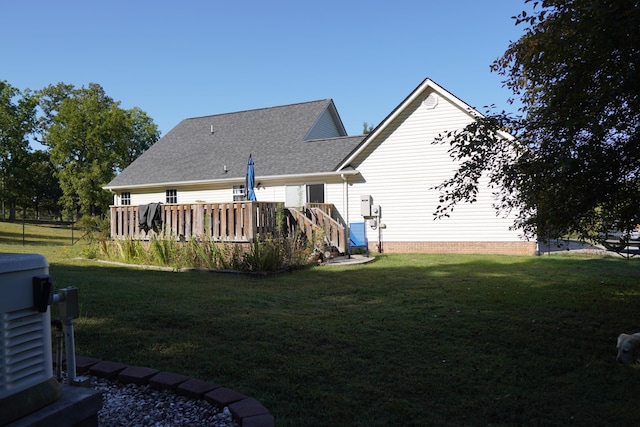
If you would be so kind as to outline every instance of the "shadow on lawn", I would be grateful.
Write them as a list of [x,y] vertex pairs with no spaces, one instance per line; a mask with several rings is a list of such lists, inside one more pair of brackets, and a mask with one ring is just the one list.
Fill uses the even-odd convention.
[[615,339],[620,332],[635,332],[640,295],[640,270],[636,261],[609,257],[502,257],[405,255],[380,257],[375,263],[345,268],[317,268],[261,279],[206,273],[178,273],[99,266],[51,266],[56,288],[72,285],[79,288],[82,318],[77,325],[77,341],[80,354],[176,372],[219,383],[257,398],[275,415],[279,425],[444,425],[448,424],[559,425],[624,425],[640,418],[640,409],[635,401],[640,391],[640,371],[615,364]]
[[19,246],[30,245],[42,245],[46,246],[57,245],[72,244],[72,239],[77,242],[81,235],[80,231],[76,230],[75,234],[72,238],[72,233],[69,229],[68,237],[56,236],[46,236],[40,233],[23,233],[18,232],[0,231],[0,243]]

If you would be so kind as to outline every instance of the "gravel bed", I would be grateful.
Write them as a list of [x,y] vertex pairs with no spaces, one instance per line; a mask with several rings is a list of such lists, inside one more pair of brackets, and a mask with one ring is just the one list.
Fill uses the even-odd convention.
[[146,385],[142,386],[131,384],[124,385],[117,382],[89,376],[92,388],[103,392],[103,407],[98,414],[100,427],[132,426],[150,426],[159,427],[180,426],[237,427],[228,408],[221,411],[214,406],[203,400],[190,399],[168,390],[159,390]]

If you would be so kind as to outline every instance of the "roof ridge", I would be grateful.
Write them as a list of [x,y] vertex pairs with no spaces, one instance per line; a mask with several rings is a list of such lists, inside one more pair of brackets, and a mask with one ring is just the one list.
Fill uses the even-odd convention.
[[305,143],[311,142],[324,141],[329,141],[342,139],[357,138],[362,138],[366,135],[363,134],[359,134],[361,135],[346,135],[334,137],[324,138],[318,138],[305,140],[301,141]]
[[223,116],[242,113],[250,112],[254,112],[264,110],[276,109],[281,108],[292,107],[306,104],[317,103],[321,102],[326,103],[333,100],[330,98],[324,98],[326,99],[321,99],[310,101],[301,102],[289,104],[281,105],[251,109],[242,110],[230,112],[215,114],[206,115],[186,118],[182,120],[193,120],[206,118]]

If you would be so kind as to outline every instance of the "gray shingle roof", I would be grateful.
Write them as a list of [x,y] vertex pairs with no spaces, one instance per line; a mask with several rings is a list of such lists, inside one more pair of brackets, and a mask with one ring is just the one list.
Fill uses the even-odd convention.
[[[274,176],[329,172],[334,171],[345,157],[363,140],[364,136],[330,138],[304,141],[305,136],[327,109],[336,110],[331,99],[304,103],[187,119],[182,121],[109,183],[107,187],[120,187],[192,181],[202,181],[245,177],[246,163],[250,153],[255,160],[256,176]],[[338,129],[344,129],[341,122]],[[224,172],[225,164],[228,172]]]

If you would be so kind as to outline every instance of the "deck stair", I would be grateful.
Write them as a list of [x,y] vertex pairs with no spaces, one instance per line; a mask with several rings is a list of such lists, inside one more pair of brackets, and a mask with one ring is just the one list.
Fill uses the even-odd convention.
[[346,253],[347,249],[345,234],[345,227],[335,220],[327,210],[321,207],[307,206],[298,209],[289,207],[288,211],[294,223],[308,236],[324,235],[325,245],[336,249],[341,253]]

